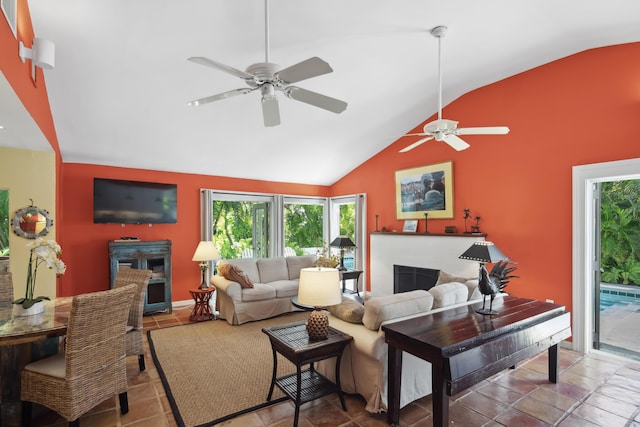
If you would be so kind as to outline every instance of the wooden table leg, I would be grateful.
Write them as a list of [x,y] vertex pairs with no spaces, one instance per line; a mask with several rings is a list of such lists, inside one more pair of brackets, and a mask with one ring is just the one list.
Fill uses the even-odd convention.
[[301,368],[300,364],[297,364],[296,389],[297,390],[295,402],[295,410],[293,427],[298,427],[299,415],[300,408],[301,404],[301,391],[302,387],[301,376]]
[[553,383],[557,383],[559,378],[559,367],[558,348],[558,344],[551,346],[548,350],[548,362],[549,378],[549,382]]
[[399,426],[400,408],[400,393],[401,383],[402,361],[402,350],[401,350],[389,343],[388,346],[388,418],[388,423],[394,426]]
[[271,400],[276,380],[277,370],[277,355],[276,350],[275,350],[272,345],[273,361],[273,367],[271,384],[269,390],[268,395],[266,400],[269,401]]
[[433,422],[433,427],[445,427],[448,423],[449,398],[445,391],[446,387],[446,379],[442,367],[432,363],[432,400]]
[[336,384],[340,401],[342,406],[343,411],[347,411],[346,403],[345,402],[343,393],[341,388],[340,373],[340,368],[342,353],[341,354],[337,356],[336,360],[335,375]]

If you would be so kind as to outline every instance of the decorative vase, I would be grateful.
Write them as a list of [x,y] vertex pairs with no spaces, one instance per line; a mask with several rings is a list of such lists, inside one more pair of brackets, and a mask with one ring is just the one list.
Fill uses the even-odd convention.
[[39,314],[44,311],[44,305],[43,301],[37,301],[34,305],[27,309],[23,308],[22,304],[13,304],[12,312],[14,316],[29,316]]

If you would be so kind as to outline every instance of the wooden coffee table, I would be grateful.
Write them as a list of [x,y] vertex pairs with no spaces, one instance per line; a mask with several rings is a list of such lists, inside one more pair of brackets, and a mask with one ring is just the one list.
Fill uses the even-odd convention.
[[549,382],[557,383],[558,377],[558,343],[571,336],[570,315],[563,306],[529,299],[506,296],[502,300],[496,299],[493,306],[498,315],[482,315],[475,312],[479,304],[455,308],[382,326],[388,346],[388,397],[389,401],[388,420],[391,425],[399,425],[402,354],[405,351],[432,364],[433,426],[446,426],[448,422],[449,397],[509,367],[513,367],[520,361],[547,349],[549,353]]

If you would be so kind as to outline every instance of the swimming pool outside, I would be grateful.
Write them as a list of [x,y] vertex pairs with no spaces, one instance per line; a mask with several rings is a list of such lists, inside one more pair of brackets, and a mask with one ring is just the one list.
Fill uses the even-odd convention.
[[640,358],[640,334],[637,327],[640,323],[640,286],[608,284],[602,283],[600,294],[600,341],[604,350],[625,354],[626,350],[635,354],[636,358]]

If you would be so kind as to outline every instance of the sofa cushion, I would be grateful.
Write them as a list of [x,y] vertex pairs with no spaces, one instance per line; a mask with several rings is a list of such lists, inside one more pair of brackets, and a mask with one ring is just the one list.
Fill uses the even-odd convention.
[[270,300],[276,298],[276,292],[275,288],[267,284],[259,283],[254,283],[254,288],[247,288],[242,290],[242,301],[244,302],[255,301]]
[[216,264],[219,270],[219,266],[226,264],[232,264],[238,267],[243,270],[243,272],[247,274],[249,278],[253,283],[257,283],[261,282],[260,277],[256,263],[256,259],[250,258],[246,258],[242,259],[235,259],[221,260]]
[[342,320],[352,323],[361,324],[363,317],[365,309],[364,305],[350,298],[342,296],[342,303],[336,305],[328,306],[327,309],[330,313]]
[[291,280],[299,279],[300,275],[300,269],[305,268],[312,267],[316,259],[316,255],[307,255],[303,256],[294,256],[286,257],[286,261],[288,270],[288,278]]
[[217,270],[220,275],[231,281],[239,283],[242,288],[252,288],[254,287],[253,283],[246,273],[242,269],[236,265],[228,263],[226,263],[219,266]]
[[275,257],[273,258],[261,258],[256,261],[257,266],[260,276],[260,283],[268,283],[280,280],[285,280],[289,278],[286,261],[284,257]]
[[447,283],[455,282],[464,283],[469,280],[473,279],[477,279],[477,276],[473,277],[464,277],[449,273],[445,271],[441,270],[439,273],[438,279],[435,286]]
[[273,287],[276,293],[275,297],[278,298],[295,297],[298,293],[298,288],[299,280],[276,280],[278,281],[269,282],[269,285]]
[[393,319],[428,311],[432,308],[434,298],[429,292],[422,290],[411,291],[387,296],[369,298],[366,304],[363,319],[363,324],[368,328],[372,330],[378,330],[382,322]]
[[457,282],[453,282],[435,286],[427,291],[433,296],[433,309],[447,306],[459,303],[466,302],[468,298],[468,288],[464,284]]

